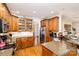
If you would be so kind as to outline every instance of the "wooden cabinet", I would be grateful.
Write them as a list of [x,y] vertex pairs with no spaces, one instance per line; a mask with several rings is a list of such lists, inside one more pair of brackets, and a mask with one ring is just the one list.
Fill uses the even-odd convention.
[[[52,52],[48,49],[43,46],[42,47],[42,56],[58,56],[56,54]],[[72,51],[68,52],[65,56],[77,56],[77,55],[76,51]]]
[[9,27],[9,32],[17,31],[17,26],[18,22],[17,24],[18,17],[16,17],[10,14],[10,13],[5,4],[1,3],[0,4],[0,18],[3,19],[8,23]]
[[49,19],[45,19],[41,21],[41,27],[46,27],[48,30],[49,26]]
[[[24,18],[24,25],[22,22],[21,24],[19,18],[15,16],[11,15],[6,5],[7,4],[0,3],[0,17],[1,19],[5,19],[9,25],[9,32],[24,31],[32,31],[33,30],[32,27],[33,29],[32,24],[33,26],[32,22],[32,19],[30,19]],[[18,24],[20,23],[20,25]],[[22,21],[22,20],[21,19],[21,21]]]
[[26,19],[26,31],[32,31],[33,29],[33,25],[32,27],[33,23],[32,25],[32,19]]
[[56,54],[55,54],[43,46],[42,47],[42,56],[56,56]]
[[1,16],[1,7],[2,7],[0,2],[0,18]]
[[68,56],[77,56],[77,55],[76,51],[71,51],[66,54]]
[[8,15],[8,19],[9,25],[9,32],[13,31],[12,30],[12,26],[13,28],[12,23],[12,16],[10,15]]
[[32,24],[33,26],[32,21],[32,19],[22,18],[20,20],[19,18],[18,25],[18,30],[21,31],[32,31],[33,29]]
[[[48,23],[47,21],[49,20],[45,19],[41,21],[41,25],[42,27],[46,27],[46,23]],[[49,24],[47,24],[47,25],[48,25]]]
[[12,16],[12,21],[11,19],[12,25],[12,30],[13,32],[17,32],[18,30],[18,22],[19,18],[15,16]]
[[16,40],[16,48],[17,50],[22,48],[22,46],[21,39],[19,38],[17,39]]
[[43,28],[44,26],[45,30],[44,29],[45,33],[46,42],[49,42],[53,40],[50,36],[50,33],[53,32],[58,32],[59,30],[59,18],[60,17],[56,16],[50,19],[45,19],[41,21],[41,27]]
[[0,18],[3,19],[8,23],[9,27],[9,32],[17,31],[17,25],[18,27],[17,23],[18,25],[18,20],[19,18],[12,15],[11,15],[9,11],[4,3],[0,3]]
[[58,32],[59,28],[59,17],[54,17],[50,19],[49,22],[49,31],[54,32]]
[[20,38],[17,38],[16,41],[16,49],[20,49],[29,47],[34,46],[34,37],[24,37]]
[[0,3],[0,17],[7,20],[8,18],[7,19],[9,12],[7,10],[7,9],[4,4]]
[[25,31],[25,20],[26,19],[22,18],[20,20],[19,18],[18,25],[18,31]]

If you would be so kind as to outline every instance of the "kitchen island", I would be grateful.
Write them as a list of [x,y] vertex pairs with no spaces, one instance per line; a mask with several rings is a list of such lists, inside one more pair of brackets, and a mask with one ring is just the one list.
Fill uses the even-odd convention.
[[31,47],[29,48],[25,48],[20,50],[16,50],[15,54],[17,55],[15,56],[76,56],[76,49],[74,47],[70,48],[72,47],[68,48],[67,47],[64,41],[62,42],[56,41],[52,41],[50,42],[44,43],[38,46]]
[[42,44],[43,46],[44,47],[54,53],[54,55],[60,56],[64,56],[69,55],[67,54],[71,51],[74,51],[75,53],[75,54],[72,55],[76,55],[76,50],[76,48],[72,47],[68,48],[66,42],[65,41],[59,42],[61,41],[53,41],[51,42],[50,42]]

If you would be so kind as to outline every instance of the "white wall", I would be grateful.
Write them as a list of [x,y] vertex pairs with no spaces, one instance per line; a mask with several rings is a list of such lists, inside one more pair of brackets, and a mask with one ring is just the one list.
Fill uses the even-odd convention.
[[58,25],[61,25],[61,33],[62,31],[65,36],[65,32],[63,31],[65,31],[64,26],[64,24],[70,24],[71,26],[71,32],[72,30],[72,21],[70,21],[67,17],[65,18],[64,19],[62,15],[61,18],[61,24]]
[[64,24],[68,24],[71,25],[72,28],[72,22],[67,20],[68,21],[64,20],[63,21],[63,29],[65,32],[64,25]]
[[74,26],[72,27],[76,28],[76,32],[79,36],[79,22],[75,22],[71,24]]

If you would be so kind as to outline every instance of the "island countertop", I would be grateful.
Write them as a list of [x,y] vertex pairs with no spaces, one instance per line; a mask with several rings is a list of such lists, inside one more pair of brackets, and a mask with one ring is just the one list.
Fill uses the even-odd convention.
[[69,39],[71,40],[67,40],[67,42],[74,44],[78,46],[79,46],[79,40],[77,40],[71,39],[73,40]]
[[64,56],[73,49],[71,48],[67,48],[67,47],[64,41],[62,43],[58,41],[54,41],[50,42],[41,44],[46,48],[50,50],[52,52],[59,56],[63,56],[62,55]]

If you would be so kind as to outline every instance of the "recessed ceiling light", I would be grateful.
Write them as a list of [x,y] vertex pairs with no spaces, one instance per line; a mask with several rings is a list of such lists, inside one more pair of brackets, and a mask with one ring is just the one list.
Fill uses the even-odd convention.
[[0,9],[3,11],[6,9],[3,7]]
[[21,12],[17,11],[11,11],[14,13],[19,14]]
[[17,11],[15,12],[18,14],[21,12]]
[[33,11],[34,15],[36,12],[37,11]]
[[53,11],[49,12],[52,14],[55,12]]

